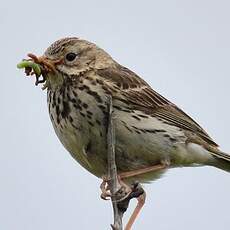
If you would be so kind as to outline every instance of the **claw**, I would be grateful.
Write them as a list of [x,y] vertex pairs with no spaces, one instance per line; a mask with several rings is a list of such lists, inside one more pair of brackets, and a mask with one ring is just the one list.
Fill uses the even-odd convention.
[[108,190],[108,192],[103,192],[105,193],[102,192],[100,196],[101,198],[102,199],[108,201],[106,200],[110,200],[111,196],[111,194]]
[[103,180],[100,186],[101,191],[101,195],[100,197],[104,200],[109,200],[111,198],[111,194],[109,190],[108,183],[109,179],[107,177],[103,176],[102,179]]

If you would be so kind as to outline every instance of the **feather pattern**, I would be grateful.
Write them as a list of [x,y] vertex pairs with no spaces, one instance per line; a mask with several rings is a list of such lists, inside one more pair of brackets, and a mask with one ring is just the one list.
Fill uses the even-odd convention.
[[115,65],[117,66],[98,70],[98,75],[108,82],[109,82],[108,87],[112,87],[116,88],[119,87],[119,93],[114,93],[113,97],[117,99],[127,103],[133,109],[145,112],[147,114],[161,119],[172,125],[174,125],[185,130],[190,131],[195,134],[200,138],[206,143],[214,147],[218,147],[218,146],[200,125],[196,122],[189,116],[179,108],[168,100],[155,91],[142,79],[136,74],[130,70],[118,64]]

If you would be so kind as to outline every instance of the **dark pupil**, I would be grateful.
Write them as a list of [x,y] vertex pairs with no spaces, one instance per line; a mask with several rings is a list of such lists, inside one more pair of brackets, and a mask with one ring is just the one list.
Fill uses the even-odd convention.
[[69,53],[66,55],[66,59],[69,61],[73,61],[77,55],[74,53]]

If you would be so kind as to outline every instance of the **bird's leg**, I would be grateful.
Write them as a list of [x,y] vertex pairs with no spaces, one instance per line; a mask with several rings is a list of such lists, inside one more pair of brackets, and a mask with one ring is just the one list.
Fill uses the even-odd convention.
[[[139,183],[135,183],[130,187],[122,180],[132,177],[140,175],[147,173],[165,169],[171,164],[168,160],[164,160],[159,164],[148,167],[141,169],[124,172],[123,172],[118,175],[118,179],[121,186],[121,189],[116,193],[123,193],[120,197],[122,198],[117,200],[118,204],[118,205],[123,212],[125,212],[128,206],[131,199],[136,198],[138,202],[125,228],[125,230],[131,230],[131,228],[141,210],[144,205],[146,197],[146,194],[144,190],[140,185]],[[109,179],[105,177],[103,177],[103,181],[100,187],[102,191],[101,198],[107,200],[108,197],[111,197],[111,192],[110,194],[108,183]]]
[[[124,187],[128,194],[130,193],[130,189],[128,185],[127,185],[121,180],[135,176],[141,175],[150,172],[152,172],[165,169],[170,165],[170,162],[168,160],[164,160],[159,164],[148,167],[141,169],[124,172],[120,173],[118,176],[119,182],[121,185],[121,187]],[[108,184],[109,178],[108,178],[105,176],[102,177],[103,180],[100,186],[101,192],[102,190],[101,197],[102,199],[107,200],[108,197],[111,197],[111,193],[110,193]],[[126,197],[125,195],[124,200]]]
[[[124,213],[127,209],[129,205],[130,200],[134,198],[136,198],[138,202],[125,228],[125,230],[130,230],[138,215],[144,205],[146,196],[146,194],[144,190],[138,182],[133,183],[131,187],[129,186],[119,179],[119,183],[121,184],[121,189],[116,193],[118,208]],[[101,197],[103,199],[108,201],[108,197],[112,197],[108,187],[108,181],[106,178],[102,178],[104,179],[100,187],[102,192]]]
[[131,230],[131,228],[133,224],[137,218],[137,217],[145,203],[146,198],[146,194],[142,187],[141,186],[138,190],[143,192],[139,192],[139,196],[138,194],[136,198],[137,200],[137,204],[130,218],[129,219],[129,220],[125,227],[125,230]]
[[[144,190],[140,185],[139,183],[135,183],[132,189],[132,191],[126,199],[128,199],[129,202],[132,198],[136,198],[138,202],[125,228],[125,230],[131,230],[131,228],[141,210],[145,203],[146,198],[146,194]],[[167,159],[160,164],[145,168],[137,170],[126,172],[119,174],[120,182],[122,178],[123,179],[131,177],[136,176],[150,172],[152,172],[165,169],[170,165],[170,163]]]
[[152,172],[160,170],[165,169],[170,165],[169,161],[162,161],[162,163],[160,164],[155,165],[141,169],[129,171],[120,173],[119,175],[120,179],[130,178],[131,177],[140,175],[150,172]]

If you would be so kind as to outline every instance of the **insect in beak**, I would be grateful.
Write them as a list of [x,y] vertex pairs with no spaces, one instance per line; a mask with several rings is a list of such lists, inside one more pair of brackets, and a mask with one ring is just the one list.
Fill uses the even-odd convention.
[[[44,56],[37,57],[37,56],[31,53],[30,52],[27,56],[29,57],[29,59],[25,59],[16,66],[19,68],[24,68],[25,70],[26,75],[29,76],[35,75],[36,79],[35,85],[37,86],[38,84],[42,83],[46,83],[48,73],[55,72],[56,70],[56,65],[63,63],[61,59],[57,60],[52,60]],[[46,88],[46,84],[43,87],[44,90]]]

